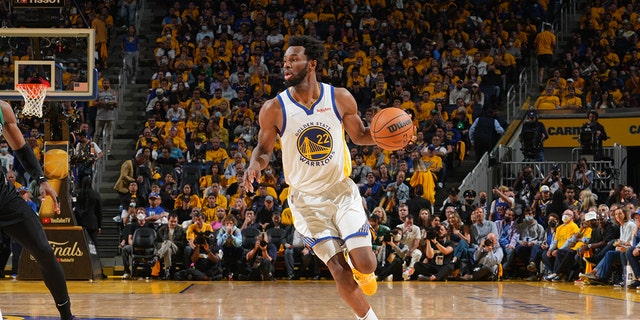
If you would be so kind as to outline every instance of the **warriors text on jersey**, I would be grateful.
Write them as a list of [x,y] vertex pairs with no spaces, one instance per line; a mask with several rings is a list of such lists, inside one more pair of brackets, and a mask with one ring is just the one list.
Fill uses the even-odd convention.
[[332,185],[349,177],[351,169],[351,159],[345,139],[342,120],[336,105],[333,86],[321,82],[320,87],[320,96],[310,109],[295,101],[288,90],[281,92],[278,97],[283,113],[283,123],[281,135],[283,159],[283,168],[285,180],[292,188],[305,192],[321,192]]

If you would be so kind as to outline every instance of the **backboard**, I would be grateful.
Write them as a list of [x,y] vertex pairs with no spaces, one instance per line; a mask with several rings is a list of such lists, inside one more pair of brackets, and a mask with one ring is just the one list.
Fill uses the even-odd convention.
[[94,29],[38,28],[0,28],[0,99],[7,100],[23,100],[22,96],[16,89],[16,84],[33,82],[33,78],[44,78],[52,85],[47,91],[45,100],[52,101],[86,100],[94,100],[97,95],[97,71],[94,66],[95,42]]

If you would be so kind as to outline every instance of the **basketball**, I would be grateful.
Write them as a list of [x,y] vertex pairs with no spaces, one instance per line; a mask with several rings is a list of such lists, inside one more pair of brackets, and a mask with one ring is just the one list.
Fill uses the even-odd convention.
[[67,177],[69,172],[69,161],[68,154],[64,150],[58,149],[51,149],[45,153],[44,158],[44,174],[47,179],[63,179]]
[[411,141],[414,127],[410,115],[400,108],[390,107],[381,110],[375,114],[371,122],[370,127],[372,137],[376,144],[382,148],[382,149],[392,151],[402,149]]

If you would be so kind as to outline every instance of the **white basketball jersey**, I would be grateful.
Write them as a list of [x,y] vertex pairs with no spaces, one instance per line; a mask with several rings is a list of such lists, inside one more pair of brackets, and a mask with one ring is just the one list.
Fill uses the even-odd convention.
[[283,125],[281,134],[283,167],[285,180],[293,189],[305,192],[319,193],[350,176],[351,170],[351,160],[349,151],[345,140],[343,124],[335,102],[333,86],[321,82],[320,87],[320,96],[310,109],[295,101],[288,90],[281,92],[278,96],[283,112]]

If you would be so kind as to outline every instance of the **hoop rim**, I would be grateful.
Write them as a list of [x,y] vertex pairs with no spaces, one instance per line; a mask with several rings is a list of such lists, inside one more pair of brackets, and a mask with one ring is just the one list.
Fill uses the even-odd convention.
[[31,88],[36,87],[34,88],[43,87],[49,88],[50,86],[46,84],[42,83],[19,83],[14,86],[18,88],[23,88],[28,89],[26,88]]

